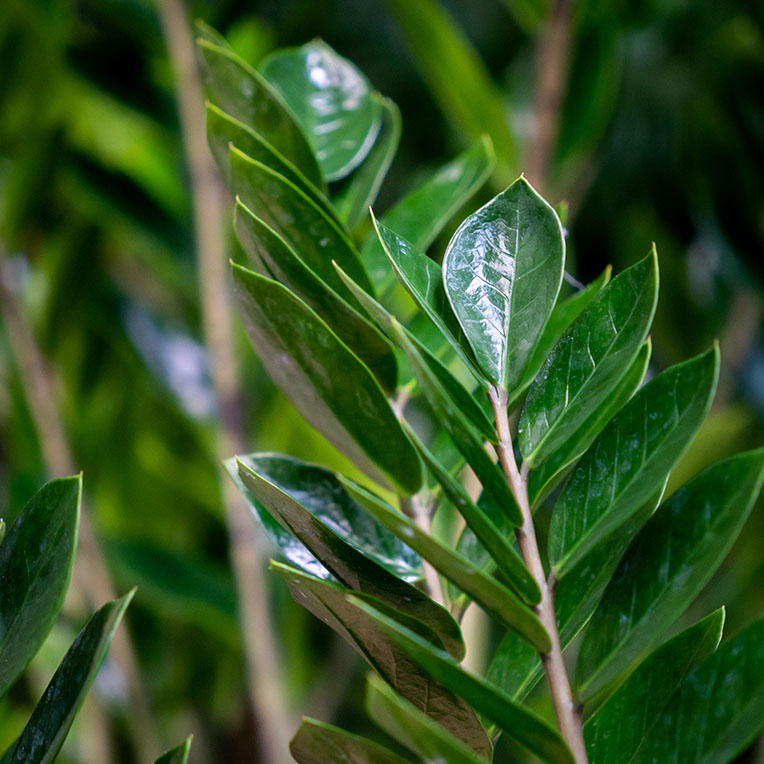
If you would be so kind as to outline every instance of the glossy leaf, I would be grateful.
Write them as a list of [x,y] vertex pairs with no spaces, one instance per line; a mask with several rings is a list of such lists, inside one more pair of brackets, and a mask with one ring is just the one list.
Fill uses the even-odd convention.
[[529,709],[513,701],[498,688],[464,670],[447,654],[437,649],[414,633],[381,613],[374,611],[367,603],[359,602],[358,606],[376,619],[398,642],[411,657],[438,681],[457,692],[479,713],[500,727],[505,734],[526,748],[541,760],[558,764],[571,764],[574,760],[568,747],[555,730]]
[[281,49],[268,56],[260,65],[260,71],[279,92],[291,108],[309,141],[324,176],[331,182],[345,177],[363,161],[377,137],[381,122],[381,106],[372,96],[372,88],[365,76],[350,62],[321,40],[315,40],[298,48]]
[[339,449],[376,479],[385,477],[405,493],[414,493],[421,485],[421,465],[413,447],[401,428],[380,387],[369,371],[313,310],[282,285],[239,266],[233,265],[234,279],[241,312],[251,341],[270,376],[303,415],[305,419]]
[[360,222],[368,219],[369,207],[373,205],[397,151],[401,135],[401,116],[398,107],[392,100],[373,93],[371,98],[380,105],[381,123],[379,133],[369,153],[359,168],[355,170],[347,184],[336,197],[335,204],[340,216],[352,231]]
[[556,505],[550,526],[549,556],[558,578],[589,550],[631,516],[663,482],[686,449],[709,409],[717,381],[719,359],[717,346],[703,354],[665,370],[639,391],[605,428],[579,462],[569,478]]
[[[282,526],[289,531],[343,584],[351,589],[377,597],[403,613],[426,623],[436,632],[448,651],[458,657],[464,657],[464,646],[459,628],[448,612],[418,589],[403,580],[355,548],[314,514],[323,495],[313,496],[296,486],[282,487],[267,474],[259,474],[260,463],[254,469],[239,461],[239,476],[249,491]],[[309,506],[303,506],[302,501],[308,502]],[[293,490],[296,496],[289,494]]]
[[511,591],[499,582],[484,573],[436,538],[424,532],[408,517],[397,511],[381,499],[360,486],[340,476],[340,481],[377,521],[384,525],[460,589],[474,599],[477,604],[500,622],[521,636],[541,652],[547,651],[550,645],[549,636],[533,611]]
[[643,740],[649,737],[653,726],[678,686],[692,669],[716,649],[721,639],[724,622],[723,607],[682,632],[662,645],[643,661],[618,689],[587,722],[584,728],[586,744],[591,764],[629,764]]
[[208,144],[221,174],[227,178],[230,173],[229,151],[231,144],[251,158],[265,165],[291,182],[317,203],[328,216],[337,219],[336,212],[322,191],[317,188],[295,165],[282,155],[258,133],[247,125],[224,112],[213,104],[208,103],[206,109],[206,127]]
[[254,270],[282,284],[304,300],[326,323],[334,332],[368,367],[385,391],[392,394],[397,384],[397,363],[389,341],[348,302],[307,267],[291,247],[274,231],[237,200],[235,211],[235,223],[239,241],[247,254]]
[[303,173],[308,180],[318,188],[323,188],[324,182],[312,150],[294,115],[276,90],[257,72],[230,49],[212,43],[206,40],[198,40],[197,44],[202,57],[206,82],[212,93],[214,102],[224,111],[254,130],[269,144]]
[[580,653],[578,673],[580,691],[588,697],[605,687],[649,650],[671,624],[691,603],[721,563],[743,526],[764,480],[764,449],[734,456],[707,468],[674,493],[659,509],[636,538],[618,567],[593,617]]
[[77,539],[82,484],[80,476],[52,480],[43,486],[26,505],[8,531],[0,547],[0,697],[4,696],[41,646],[53,625],[62,605],[69,583]]
[[427,761],[444,762],[451,764],[486,764],[490,759],[490,747],[485,757],[478,755],[459,740],[435,723],[425,714],[395,692],[387,685],[372,675],[367,680],[366,708],[368,716],[380,727],[401,744]]
[[606,401],[635,358],[648,333],[656,307],[658,292],[658,271],[657,256],[654,249],[651,255],[620,274],[599,292],[558,341],[529,390],[519,421],[518,438],[522,454],[529,467],[534,468],[570,441],[578,438],[578,429],[588,421]]
[[333,259],[363,287],[370,291],[371,285],[354,247],[343,230],[309,197],[285,178],[259,162],[253,160],[234,147],[230,151],[230,175],[233,192],[240,198],[243,204],[287,242],[309,268],[342,295],[345,290],[332,265]]
[[189,736],[183,743],[169,750],[163,754],[156,760],[155,764],[187,764],[189,757],[193,736]]
[[564,273],[565,245],[563,229],[555,212],[535,191],[524,178],[520,178],[463,222],[450,241],[443,260],[443,279],[448,299],[484,373],[496,384],[510,392],[521,381],[527,365],[555,304]]
[[540,589],[519,554],[510,542],[513,536],[506,536],[501,528],[497,527],[493,519],[474,503],[460,483],[442,466],[411,429],[406,427],[408,433],[428,469],[432,472],[447,498],[463,518],[476,537],[490,554],[509,585],[528,604],[535,606],[541,601]]
[[651,343],[648,339],[642,346],[629,367],[605,400],[577,429],[576,437],[569,439],[543,462],[538,468],[529,473],[529,496],[532,506],[540,499],[563,469],[586,451],[605,426],[639,389],[647,371],[651,353]]
[[[443,166],[430,178],[401,199],[383,215],[382,222],[422,252],[426,251],[443,228],[485,182],[490,174],[494,163],[494,155],[491,141],[485,135],[470,148]],[[362,259],[380,293],[384,294],[395,281],[390,270],[389,263],[378,237],[372,233],[366,240],[362,249]]]
[[300,727],[290,743],[290,754],[300,764],[334,764],[339,761],[348,764],[411,764],[395,753],[373,741],[311,718],[303,718]]
[[504,511],[511,522],[518,526],[522,525],[522,517],[504,476],[485,451],[481,439],[476,431],[464,417],[424,360],[421,354],[410,341],[399,325],[395,326],[395,321],[394,326],[398,344],[403,348],[418,383],[440,426],[446,431],[475,473],[483,488]]
[[[474,712],[465,702],[424,673],[368,613],[359,608],[350,590],[311,577],[287,566],[273,563],[272,568],[286,579],[295,600],[343,637],[388,683],[417,707],[472,748],[484,752],[490,751],[490,742]],[[397,622],[401,622],[428,641],[443,646],[438,637],[427,625],[390,607],[375,597],[360,595],[361,599],[377,611],[384,612]]]
[[633,759],[634,764],[684,764],[689,761],[698,764],[728,764],[751,743],[764,724],[764,618],[760,618],[725,643],[688,675]]
[[[482,437],[494,443],[497,437],[494,425],[472,395],[463,386],[442,362],[409,330],[398,323],[397,325],[420,353],[426,365],[462,414],[466,416]],[[381,304],[363,290],[336,265],[340,277],[369,316],[379,326],[395,341],[398,335],[394,318]]]
[[66,736],[107,652],[113,635],[133,595],[134,590],[118,600],[104,605],[90,619],[67,652],[17,741],[10,760],[14,764],[52,764],[59,752]]

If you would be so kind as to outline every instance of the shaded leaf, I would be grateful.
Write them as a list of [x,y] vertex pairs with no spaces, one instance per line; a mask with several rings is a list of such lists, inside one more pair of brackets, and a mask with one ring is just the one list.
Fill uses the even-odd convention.
[[552,516],[549,544],[549,557],[558,578],[598,542],[606,537],[639,508],[664,480],[684,452],[705,417],[712,401],[718,374],[718,347],[714,347],[706,353],[665,370],[639,391],[605,428],[576,466],[563,489]]
[[413,447],[401,428],[380,387],[369,371],[311,308],[280,284],[234,264],[233,271],[238,301],[250,339],[269,375],[302,414],[306,420],[352,460],[376,479],[385,477],[407,494],[415,492],[421,484],[421,465]]
[[720,565],[746,521],[764,479],[764,448],[731,457],[704,470],[673,494],[649,521],[634,541],[616,570],[594,615],[581,648],[577,673],[580,692],[589,697],[610,683],[648,651],[671,624],[687,608]]
[[183,743],[169,750],[163,754],[156,760],[155,764],[187,764],[190,752],[193,736],[189,736]]
[[5,695],[40,647],[51,629],[62,605],[69,583],[77,540],[82,484],[80,476],[49,481],[33,496],[18,516],[0,545],[0,697]]
[[443,260],[443,279],[448,299],[484,373],[496,384],[508,391],[513,390],[521,381],[527,365],[555,304],[564,273],[565,245],[563,229],[555,212],[535,191],[524,178],[520,178],[463,222],[450,241]]
[[331,182],[345,177],[363,161],[377,137],[381,122],[381,108],[379,102],[372,98],[372,88],[365,76],[350,62],[321,40],[314,40],[298,48],[281,49],[269,55],[260,65],[260,71],[279,92],[291,108],[309,141],[324,176]]

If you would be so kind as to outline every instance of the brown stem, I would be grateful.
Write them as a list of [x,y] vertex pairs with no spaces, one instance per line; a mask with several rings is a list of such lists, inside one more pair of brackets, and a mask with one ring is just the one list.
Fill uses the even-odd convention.
[[[218,457],[222,459],[245,450],[246,442],[233,341],[225,246],[225,193],[206,143],[203,98],[190,32],[182,0],[156,0],[169,54],[175,71],[180,122],[192,190],[204,340],[209,355],[211,374],[222,421],[217,440]],[[252,521],[247,505],[225,479],[224,494],[232,561],[238,593],[242,634],[248,668],[248,686],[263,764],[276,764],[287,760],[290,723],[284,705],[275,637],[268,607],[267,589],[264,579],[264,561],[256,543]]]
[[550,164],[557,140],[563,99],[567,87],[570,52],[570,16],[573,0],[554,0],[550,16],[538,41],[535,85],[533,99],[534,137],[529,148],[526,173],[542,194],[546,189]]
[[[424,505],[419,497],[415,495],[411,497],[401,497],[401,506],[406,515],[410,517],[420,529],[429,535],[431,531],[431,513],[428,507]],[[423,560],[423,572],[427,594],[439,604],[444,605],[445,599],[440,579],[436,569],[429,563]]]
[[[4,245],[0,240],[0,309],[11,348],[17,364],[24,393],[36,432],[46,470],[51,477],[76,474],[77,470],[56,404],[51,375],[17,296],[17,288],[10,273]],[[116,631],[111,644],[110,653],[124,674],[128,688],[131,718],[135,721],[133,729],[133,742],[142,760],[153,760],[160,748],[158,738],[149,709],[133,646],[128,631],[124,627]],[[74,568],[74,579],[88,609],[93,610],[116,598],[115,588],[101,552],[100,546],[83,501],[78,536],[78,545]],[[98,712],[90,710],[92,717]]]
[[523,524],[516,532],[523,558],[541,591],[541,600],[535,611],[550,636],[552,646],[550,652],[540,655],[545,672],[560,732],[570,747],[577,764],[587,764],[587,757],[579,709],[572,696],[569,680],[564,662],[554,608],[554,580],[552,576],[546,578],[538,547],[528,494],[528,471],[524,464],[522,471],[518,469],[514,454],[507,410],[508,399],[505,391],[494,388],[489,395],[495,416],[498,439],[498,453],[500,462],[523,517]]

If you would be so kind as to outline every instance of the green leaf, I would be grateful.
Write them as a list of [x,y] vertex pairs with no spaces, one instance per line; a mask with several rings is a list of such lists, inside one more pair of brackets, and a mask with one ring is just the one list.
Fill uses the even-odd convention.
[[[443,363],[407,328],[397,323],[397,325],[418,350],[435,378],[455,404],[458,411],[465,415],[483,438],[495,442],[497,436],[494,425],[472,395],[462,385]],[[341,278],[365,311],[394,341],[397,337],[396,324],[393,316],[378,302],[359,287],[342,269],[335,265]]]
[[206,127],[208,144],[221,174],[227,178],[230,174],[229,148],[231,144],[251,158],[265,165],[291,182],[317,203],[327,215],[338,221],[335,210],[322,191],[306,178],[299,169],[283,156],[258,133],[245,124],[230,116],[213,104],[208,103],[206,109]]
[[346,186],[341,190],[335,199],[335,205],[341,218],[351,230],[368,217],[369,208],[375,202],[381,186],[397,151],[401,135],[401,118],[399,109],[392,100],[373,93],[372,98],[378,103],[381,110],[381,124],[379,133],[374,144],[365,160],[348,181]]
[[[493,168],[494,160],[493,148],[489,139],[484,136],[470,148],[442,167],[430,178],[401,199],[382,216],[382,222],[392,230],[396,231],[416,249],[425,252],[443,228],[485,182]],[[395,280],[378,236],[372,233],[366,240],[362,249],[361,256],[380,294],[385,294]]]
[[509,409],[512,410],[525,393],[526,389],[534,380],[563,333],[592,301],[603,287],[609,283],[612,268],[608,266],[599,277],[584,288],[565,299],[558,299],[538,342],[531,355],[522,379],[515,388],[509,400]]
[[[353,546],[342,537],[347,533],[345,521],[342,536],[313,513],[319,511],[319,503],[326,495],[324,490],[312,497],[310,491],[301,490],[298,485],[283,488],[266,473],[257,473],[263,466],[260,461],[253,468],[239,461],[239,476],[249,491],[282,526],[289,531],[343,584],[351,589],[377,597],[403,613],[424,622],[436,632],[448,651],[458,657],[464,657],[464,646],[459,627],[447,611],[418,589],[403,580]],[[333,494],[342,492],[342,488],[334,482]],[[358,535],[354,534],[348,538],[357,539]],[[334,527],[339,526],[335,518]]]
[[636,538],[618,567],[594,615],[581,648],[578,666],[579,689],[586,697],[590,697],[615,679],[649,650],[671,624],[687,608],[720,565],[743,526],[758,495],[764,475],[764,448],[729,458],[705,469],[672,495],[650,520]]
[[412,245],[382,223],[373,218],[379,239],[400,282],[418,306],[431,320],[451,345],[470,371],[480,379],[480,372],[476,367],[464,340],[461,329],[449,304],[443,285],[441,268],[436,262],[421,252],[417,251]]
[[55,759],[107,652],[113,634],[134,594],[134,590],[118,600],[104,605],[90,619],[71,646],[55,673],[17,742],[10,760],[15,764],[51,764]]
[[490,615],[525,639],[542,653],[550,649],[549,636],[534,612],[511,591],[499,582],[484,573],[443,543],[420,529],[412,520],[396,510],[377,496],[342,476],[338,476],[340,481],[371,515],[408,545],[445,577],[452,581],[460,590],[467,594]]
[[463,222],[450,241],[443,260],[443,279],[448,299],[484,373],[496,384],[509,392],[521,382],[527,365],[555,304],[563,278],[565,257],[565,242],[563,229],[555,212],[536,192],[524,178],[520,178]]
[[361,164],[376,139],[381,123],[381,110],[379,102],[372,98],[372,88],[365,76],[350,62],[321,40],[315,40],[298,48],[287,48],[272,53],[260,65],[260,71],[279,92],[291,108],[309,141],[324,176],[331,182],[344,177]]
[[201,53],[206,82],[214,97],[214,101],[221,109],[257,132],[269,144],[303,173],[308,180],[318,188],[325,187],[322,175],[311,148],[295,117],[278,92],[257,72],[231,50],[202,39],[196,42]]
[[332,265],[333,259],[366,290],[371,292],[371,285],[354,247],[345,233],[314,201],[288,180],[264,165],[250,158],[233,146],[230,150],[231,185],[234,194],[240,197],[245,206],[279,235],[319,277],[341,294],[347,292]]
[[465,671],[449,656],[401,625],[359,600],[358,607],[366,611],[394,636],[407,653],[434,678],[460,695],[478,712],[500,727],[503,732],[543,761],[558,764],[572,764],[574,759],[566,744],[554,729],[529,709],[513,701],[499,689],[484,680]]
[[[271,567],[286,579],[295,600],[338,633],[397,691],[413,704],[473,749],[490,753],[491,745],[473,710],[462,700],[423,672],[369,614],[358,608],[350,590],[316,579],[274,562]],[[384,612],[397,622],[401,622],[428,641],[433,641],[439,648],[442,644],[435,633],[421,621],[404,615],[374,597],[360,595],[361,601],[367,602],[377,611]]]
[[671,763],[728,764],[752,742],[764,723],[764,618],[760,618],[726,642],[712,655],[704,661],[685,679],[634,758],[634,764]]
[[309,718],[303,718],[301,725],[290,743],[290,754],[300,764],[335,764],[340,761],[349,764],[411,764],[407,761],[388,749],[366,738],[352,734],[334,726]]
[[578,428],[575,438],[570,439],[554,452],[536,469],[529,473],[529,498],[533,506],[547,492],[563,469],[586,451],[599,433],[637,391],[641,385],[647,370],[651,353],[651,343],[649,339],[641,347],[634,360],[601,406],[592,413]]
[[510,586],[528,605],[537,606],[541,600],[541,592],[536,582],[517,551],[510,543],[511,536],[507,537],[488,515],[472,501],[464,488],[438,461],[424,445],[411,428],[404,424],[404,428],[417,449],[423,461],[433,474],[443,490],[446,497],[458,511],[477,538],[489,553]]
[[[237,200],[235,211],[235,223],[239,241],[247,254],[254,270],[282,284],[306,302],[326,323],[334,332],[368,367],[385,391],[391,393],[396,389],[398,372],[395,356],[388,340],[338,293],[318,277],[280,236]],[[343,292],[355,302],[353,295],[343,285]]]
[[484,758],[473,751],[410,703],[398,695],[387,685],[371,674],[367,680],[366,709],[368,715],[374,722],[402,745],[428,761],[452,764],[487,764],[491,757],[490,746]]
[[476,138],[486,133],[490,135],[496,148],[498,181],[502,183],[507,182],[517,173],[517,148],[515,139],[509,127],[505,109],[504,96],[492,79],[480,57],[460,28],[435,0],[417,0],[416,4],[401,0],[387,0],[398,21],[416,60],[445,117],[454,123],[467,137]]
[[[603,406],[633,361],[647,336],[657,304],[658,288],[658,270],[657,255],[654,249],[648,257],[621,273],[599,292],[558,341],[530,389],[521,413],[518,430],[519,445],[525,461],[531,470],[572,440],[580,440],[579,429]],[[569,450],[581,453],[583,449],[568,446]]]
[[0,698],[5,695],[40,647],[51,629],[62,605],[69,583],[77,540],[82,484],[80,476],[49,481],[33,496],[14,522],[0,545],[0,673]]
[[715,346],[704,354],[669,368],[657,376],[634,396],[605,428],[579,462],[566,483],[555,508],[550,527],[549,557],[558,578],[588,551],[633,514],[663,482],[683,453],[705,417],[712,401],[718,375],[719,349]]
[[314,311],[287,289],[276,282],[234,264],[233,274],[240,307],[251,341],[268,373],[308,422],[375,479],[386,478],[406,493],[415,493],[421,483],[421,465],[415,450],[403,431],[378,384],[367,368],[337,337]]
[[189,736],[183,743],[169,750],[163,754],[156,760],[155,764],[187,764],[190,752],[193,736]]
[[464,417],[424,360],[421,354],[410,341],[398,323],[393,321],[398,344],[404,349],[410,365],[439,425],[448,433],[457,448],[471,466],[484,489],[504,511],[511,522],[517,526],[522,525],[522,517],[504,476],[485,451],[482,440],[474,428]]
[[721,608],[666,642],[645,659],[619,688],[597,711],[587,722],[584,728],[587,750],[591,764],[626,764],[632,760],[642,741],[649,737],[652,728],[677,688],[690,671],[716,649],[721,639],[725,616],[724,609]]

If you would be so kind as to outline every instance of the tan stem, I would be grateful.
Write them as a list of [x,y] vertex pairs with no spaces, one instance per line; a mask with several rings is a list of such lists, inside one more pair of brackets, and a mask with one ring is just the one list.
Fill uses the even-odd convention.
[[[180,122],[191,182],[204,340],[209,357],[212,380],[221,416],[217,442],[218,459],[245,451],[246,441],[233,340],[225,242],[226,200],[224,188],[206,144],[203,95],[194,53],[192,38],[182,0],[156,0],[169,55],[175,71]],[[237,586],[243,642],[247,661],[249,692],[263,764],[278,764],[289,760],[288,747],[290,723],[285,707],[275,638],[264,577],[264,559],[257,545],[250,510],[224,477],[225,504],[233,568]]]
[[[401,505],[404,511],[422,531],[429,535],[431,531],[431,513],[418,496],[401,497]],[[434,567],[423,559],[423,571],[426,590],[431,599],[441,605],[445,605],[445,599],[439,575]]]
[[577,764],[587,764],[587,757],[583,734],[580,711],[573,698],[569,680],[563,658],[554,605],[554,579],[546,577],[538,547],[528,494],[527,471],[524,465],[522,471],[518,469],[514,453],[507,411],[508,398],[503,390],[493,389],[489,395],[495,416],[498,439],[498,452],[500,463],[522,514],[523,523],[516,533],[524,561],[541,591],[541,600],[535,611],[550,636],[552,646],[550,651],[540,655],[551,695],[560,732],[572,751]]
[[[12,284],[4,244],[0,241],[0,309],[10,345],[17,364],[24,393],[34,425],[47,472],[52,477],[76,474],[76,467],[56,404],[51,375],[30,325],[26,318],[16,292],[17,285]],[[109,653],[124,674],[128,689],[134,745],[142,760],[151,761],[161,749],[150,711],[132,643],[125,626],[115,632]],[[85,506],[83,501],[80,521],[77,552],[74,568],[75,586],[91,611],[116,598],[116,592]],[[92,717],[98,712],[90,711]]]

